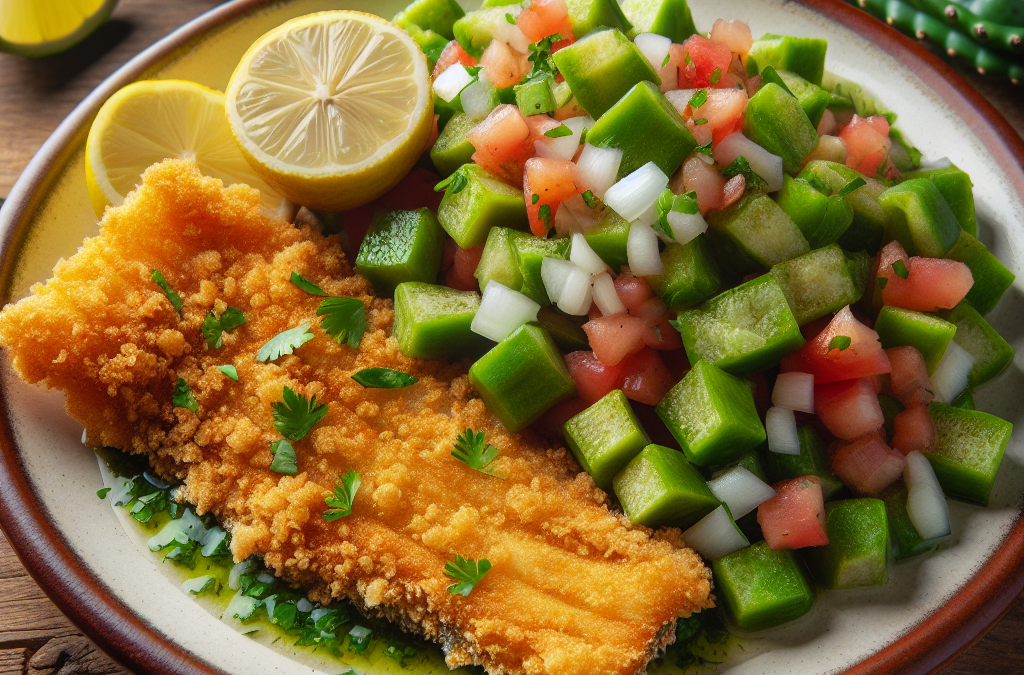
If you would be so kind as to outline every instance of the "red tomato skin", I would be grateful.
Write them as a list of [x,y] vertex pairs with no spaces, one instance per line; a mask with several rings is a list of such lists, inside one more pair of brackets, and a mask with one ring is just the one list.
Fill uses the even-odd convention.
[[702,160],[697,154],[693,154],[685,161],[682,169],[673,179],[671,187],[675,193],[682,193],[692,191],[696,192],[698,204],[702,215],[707,215],[711,210],[724,209],[724,190],[728,180],[716,169]]
[[[699,34],[695,34],[686,40],[683,44],[678,46],[682,51],[679,72],[679,88],[683,89],[704,88],[718,86],[722,84],[730,70],[733,60],[733,54],[729,47],[723,44],[715,42]],[[716,79],[715,73],[716,68],[719,72]],[[689,63],[686,59],[687,54],[690,58]],[[673,44],[670,51],[677,46]],[[717,81],[712,85],[712,79]]]
[[571,39],[573,34],[566,5],[564,0],[533,0],[528,8],[524,9],[517,18],[516,22],[518,26],[531,43],[536,43],[544,38],[557,33],[565,38]]
[[504,89],[518,84],[529,71],[531,67],[527,55],[515,51],[506,43],[499,40],[492,40],[481,56],[480,62],[489,81],[498,89]]
[[879,494],[901,476],[906,463],[904,456],[888,446],[878,433],[873,433],[849,442],[840,442],[832,458],[832,467],[841,480],[857,494],[870,496]]
[[924,357],[915,347],[909,346],[888,348],[886,352],[892,366],[889,385],[894,396],[906,407],[921,405],[925,406],[933,400],[934,396]]
[[464,249],[456,245],[452,265],[446,274],[446,285],[457,290],[472,291],[479,290],[478,282],[474,275],[482,255],[484,243],[469,249]]
[[655,296],[646,278],[633,276],[624,265],[622,271],[614,280],[614,287],[619,298],[628,311],[633,312],[643,305],[645,301]]
[[896,281],[890,278],[882,292],[883,304],[923,312],[932,312],[942,309],[951,309],[963,299],[972,287],[974,282],[970,269],[963,262],[945,259],[916,257],[909,258],[907,279],[901,279],[890,267],[891,277],[895,277]]
[[622,364],[624,377],[621,389],[626,397],[632,400],[650,405],[656,405],[677,382],[657,352],[649,347],[643,349],[636,354],[624,360]]
[[513,185],[522,185],[522,178],[525,164],[530,155],[527,143],[530,136],[530,128],[516,106],[511,104],[504,104],[498,106],[480,123],[470,131],[468,137],[475,150],[472,158],[474,162],[496,177]]
[[[843,381],[891,372],[891,366],[875,331],[858,321],[847,306],[841,310],[818,336],[781,360],[781,372],[802,372],[814,374],[817,384]],[[828,348],[836,336],[845,336],[851,338],[851,345],[844,350]]]
[[596,357],[603,363],[610,366],[615,366],[628,356],[634,354],[644,347],[643,336],[647,326],[646,322],[642,319],[630,316],[626,312],[587,321],[582,327],[588,336],[592,348]]
[[432,72],[432,78],[435,79],[446,69],[450,66],[459,63],[466,67],[470,67],[478,65],[475,58],[468,54],[459,44],[456,40],[451,40],[442,51],[438,59]]
[[[576,187],[573,177],[574,164],[570,161],[550,158],[533,157],[526,161],[523,175],[524,197],[532,234],[544,237],[552,225],[555,212],[562,201],[580,192]],[[546,220],[541,218],[540,211],[543,206],[548,206],[551,216]],[[533,200],[533,195],[537,195],[537,201]]]
[[774,484],[776,496],[760,505],[757,511],[757,519],[767,544],[772,550],[797,549],[812,546],[821,546],[829,544],[825,526],[824,503],[820,480],[815,476],[805,476]]
[[622,380],[623,367],[621,365],[607,366],[600,362],[592,351],[576,351],[563,356],[567,367],[576,386],[578,395],[587,405],[591,405],[613,390],[619,387]]
[[747,376],[745,379],[754,384],[754,389],[753,394],[756,409],[760,418],[764,421],[768,409],[772,406],[771,395],[771,390],[764,372],[760,372]]
[[926,405],[915,405],[897,414],[893,420],[894,430],[891,447],[905,455],[913,451],[927,453],[931,451],[935,443],[936,435],[934,424],[929,413]]
[[589,404],[579,397],[574,397],[560,402],[544,413],[531,427],[537,433],[543,437],[561,443],[563,442],[562,428],[570,418],[587,408]]
[[873,432],[881,428],[884,423],[884,418],[873,383],[867,378],[818,385],[815,386],[815,412],[832,434],[841,439],[852,440]]
[[846,165],[867,176],[874,176],[880,172],[890,178],[899,175],[889,156],[892,145],[889,135],[889,126],[885,117],[877,116],[864,118],[854,115],[852,119],[838,134],[846,147],[847,153]]

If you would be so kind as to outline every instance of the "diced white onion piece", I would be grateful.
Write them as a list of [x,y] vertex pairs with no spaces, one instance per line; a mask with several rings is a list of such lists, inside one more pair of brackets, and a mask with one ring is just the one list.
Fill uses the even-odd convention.
[[307,598],[303,597],[297,601],[296,606],[299,612],[305,613],[309,613],[313,609],[313,605]]
[[968,376],[974,364],[975,360],[973,356],[967,352],[954,341],[950,341],[939,363],[930,377],[933,391],[935,398],[946,404],[950,404],[966,389],[968,382]]
[[724,166],[729,164],[742,155],[747,161],[751,169],[766,182],[768,192],[774,192],[782,189],[784,172],[782,158],[769,152],[759,145],[750,140],[741,133],[737,132],[729,135],[719,143],[714,150],[715,160],[720,164]]
[[470,330],[498,343],[515,330],[530,321],[536,320],[540,305],[530,298],[499,283],[492,280],[485,289],[478,309],[471,324]]
[[727,505],[734,518],[740,518],[754,510],[762,503],[773,498],[776,494],[775,490],[743,466],[736,466],[708,482],[708,486],[716,497]]
[[574,168],[574,178],[578,186],[590,191],[600,199],[604,199],[607,191],[615,182],[623,154],[620,149],[612,148],[599,148],[588,143],[583,148]]
[[947,502],[930,462],[921,452],[913,451],[906,456],[907,463],[903,473],[908,489],[908,500],[907,507],[910,520],[921,537],[926,540],[946,536],[951,533]]
[[655,71],[661,70],[664,62],[669,53],[669,49],[672,43],[670,38],[654,33],[640,33],[634,39],[634,43],[651,64]]
[[642,213],[634,220],[650,226],[653,226],[658,220],[657,201],[655,201]]
[[666,97],[680,115],[684,114],[685,110],[693,96],[699,90],[695,89],[676,89],[665,93]]
[[570,274],[576,266],[567,260],[551,257],[546,257],[542,259],[541,270],[542,283],[549,298],[552,302],[557,304],[561,295],[562,290]]
[[484,120],[493,108],[496,97],[494,87],[487,78],[485,72],[481,70],[476,81],[468,85],[462,92],[461,100],[465,114],[476,121]]
[[572,238],[569,260],[591,274],[597,274],[609,270],[609,268],[600,257],[592,249],[584,236],[579,233],[575,233]]
[[536,155],[540,157],[567,160],[572,160],[579,147],[580,136],[583,129],[593,126],[595,120],[588,116],[581,116],[566,119],[562,122],[573,134],[553,138],[544,136],[535,142]]
[[434,92],[440,98],[446,102],[450,102],[472,81],[472,77],[461,63],[455,63],[447,68],[434,80],[433,87]]
[[561,290],[557,305],[565,313],[576,316],[583,316],[588,314],[592,303],[592,274],[571,263],[572,267]]
[[563,200],[558,210],[559,212],[564,208],[570,211],[580,228],[580,231],[585,233],[594,227],[600,221],[600,210],[588,206],[586,202],[581,195],[575,195],[567,199]]
[[603,198],[604,202],[624,219],[630,222],[634,221],[651,208],[668,185],[669,179],[654,162],[648,162],[612,185],[606,192]]
[[573,213],[566,205],[564,201],[558,206],[555,212],[553,223],[557,237],[566,237],[582,229],[579,225]]
[[260,600],[254,597],[244,595],[240,592],[234,595],[225,610],[221,617],[236,618],[240,620],[245,620],[252,616],[255,610],[260,605]]
[[247,574],[255,569],[255,562],[251,559],[247,559],[233,566],[229,573],[227,584],[230,590],[238,590],[240,586],[240,580],[241,576]]
[[677,243],[682,244],[688,243],[707,230],[708,224],[699,212],[694,214],[686,214],[673,211],[669,211],[666,217],[674,238]]
[[593,300],[604,316],[609,316],[627,311],[616,292],[611,275],[607,272],[603,272],[594,277],[593,282]]
[[813,414],[815,412],[814,405],[814,378],[813,374],[797,372],[780,373],[776,380],[772,395],[772,402],[774,406]]
[[800,445],[794,413],[789,409],[777,407],[770,407],[767,412],[765,423],[769,450],[781,454],[800,455]]
[[719,506],[683,533],[682,538],[685,544],[695,550],[707,560],[715,560],[746,547],[750,544],[731,519],[724,506]]
[[663,270],[663,264],[660,257],[659,242],[657,235],[651,227],[639,221],[635,221],[631,223],[627,239],[627,260],[632,274],[639,276],[659,275]]

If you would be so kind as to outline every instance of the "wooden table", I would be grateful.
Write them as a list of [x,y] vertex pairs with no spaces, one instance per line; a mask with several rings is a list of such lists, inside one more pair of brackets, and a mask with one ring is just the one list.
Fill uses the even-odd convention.
[[[64,54],[32,61],[0,53],[0,198],[6,197],[21,171],[56,126],[96,85],[127,60],[181,24],[220,3],[207,0],[122,0],[111,21],[84,43]],[[30,674],[99,675],[124,672],[87,640],[69,622],[26,573],[5,539],[0,535],[0,675]],[[1001,675],[1024,672],[1024,603],[1020,602],[981,639],[942,671],[940,675]],[[1024,135],[1024,88],[1014,87],[999,78],[983,78],[956,62],[954,66],[1008,118],[1020,134]]]

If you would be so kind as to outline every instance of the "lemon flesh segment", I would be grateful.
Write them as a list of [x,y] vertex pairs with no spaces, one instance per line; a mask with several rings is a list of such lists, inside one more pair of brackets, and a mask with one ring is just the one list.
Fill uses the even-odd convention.
[[251,47],[234,72],[226,92],[228,117],[233,134],[253,167],[282,194],[294,202],[325,211],[345,210],[370,201],[394,186],[418,159],[431,132],[433,108],[427,62],[417,44],[404,32],[379,17],[354,11],[329,11],[294,19],[267,33]]
[[121,89],[105,102],[92,125],[86,144],[86,169],[90,198],[99,216],[107,205],[119,206],[140,181],[142,172],[153,164],[168,158],[193,158],[201,172],[229,184],[243,183],[260,190],[264,205],[275,212],[283,212],[287,207],[282,197],[262,180],[252,169],[238,148],[227,122],[223,94],[192,82],[176,80],[153,80],[133,83]]
[[0,4],[0,50],[27,56],[42,56],[63,51],[86,37],[109,17],[118,0],[3,0]]

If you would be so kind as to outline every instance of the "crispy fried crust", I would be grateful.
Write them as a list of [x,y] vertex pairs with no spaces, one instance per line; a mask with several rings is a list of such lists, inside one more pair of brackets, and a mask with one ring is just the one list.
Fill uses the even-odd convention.
[[[287,581],[308,588],[312,599],[351,598],[367,612],[385,616],[442,644],[450,665],[481,664],[491,673],[582,675],[638,673],[671,638],[675,619],[710,605],[710,574],[693,551],[682,547],[678,531],[650,532],[608,509],[606,498],[563,448],[548,447],[530,433],[508,434],[470,389],[464,365],[404,358],[391,334],[392,302],[375,297],[367,281],[352,272],[336,240],[265,215],[255,191],[205,178],[189,162],[168,161],[147,170],[141,187],[103,217],[100,236],[87,240],[75,256],[56,265],[53,279],[34,287],[31,296],[0,312],[0,338],[22,378],[65,391],[69,413],[86,426],[88,442],[147,454],[159,473],[185,480],[185,495],[202,512],[210,511],[230,529],[236,561],[257,553]],[[272,423],[271,404],[280,400],[284,386],[329,403],[328,416],[296,446],[300,471],[294,478],[270,472],[270,442],[280,438]],[[334,343],[321,329],[315,313],[319,300],[288,282],[294,269],[334,295],[361,298],[367,307],[368,329],[358,350]],[[501,453],[496,465],[504,480],[470,469],[450,456],[456,435],[467,428],[483,431]],[[490,560],[494,568],[467,598],[449,595],[443,566],[456,555]],[[343,473],[355,469],[363,476],[352,516],[330,523],[323,521],[324,500]],[[309,321],[315,337],[292,354],[267,365],[255,360],[256,352],[272,335]],[[199,330],[207,311],[240,308],[249,322],[224,337],[224,347],[211,350]],[[349,374],[373,365],[414,373],[420,382],[402,390],[363,389]],[[170,404],[176,378],[185,378],[199,403],[198,415]],[[181,317],[149,277],[158,268],[185,301]],[[214,366],[234,363],[241,379],[236,384]]]

